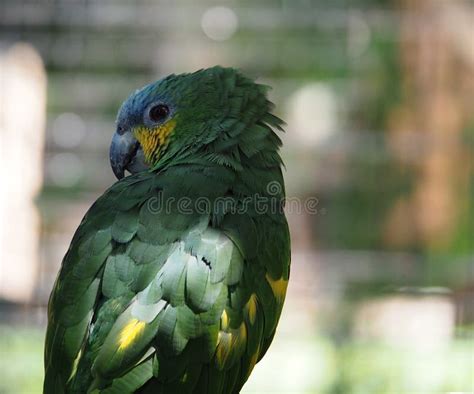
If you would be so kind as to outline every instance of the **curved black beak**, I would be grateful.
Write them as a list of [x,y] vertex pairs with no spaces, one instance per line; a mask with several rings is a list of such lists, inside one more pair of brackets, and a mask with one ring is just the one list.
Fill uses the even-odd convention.
[[119,180],[123,178],[126,170],[132,174],[134,174],[150,168],[147,162],[142,149],[139,143],[134,136],[132,131],[125,129],[119,127],[113,136],[110,148],[109,156],[112,169],[115,175]]
[[122,132],[119,128],[114,134],[112,140],[109,153],[110,163],[115,176],[120,180],[124,177],[124,171],[134,159],[139,147],[139,144],[131,131]]

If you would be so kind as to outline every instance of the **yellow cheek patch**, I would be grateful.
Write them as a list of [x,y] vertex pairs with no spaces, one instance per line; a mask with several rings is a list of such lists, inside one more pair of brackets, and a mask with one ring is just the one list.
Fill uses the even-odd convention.
[[144,329],[145,329],[146,323],[137,319],[132,319],[121,331],[119,335],[119,350],[123,350],[130,346],[134,342],[137,337],[141,335]]
[[284,280],[283,278],[276,280],[272,279],[267,273],[266,278],[272,289],[272,291],[276,298],[278,302],[282,304],[285,298],[288,284],[288,280]]
[[174,130],[177,122],[173,119],[153,129],[151,129],[144,127],[139,127],[134,129],[134,136],[139,142],[143,150],[147,163],[152,164],[158,158],[161,151],[168,143],[170,135]]

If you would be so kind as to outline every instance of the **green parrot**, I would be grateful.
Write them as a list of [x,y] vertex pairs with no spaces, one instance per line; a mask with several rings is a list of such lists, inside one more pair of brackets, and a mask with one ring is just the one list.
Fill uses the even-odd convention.
[[187,74],[171,75],[135,92],[125,101],[118,113],[117,126],[110,148],[110,164],[118,180],[91,207],[78,227],[63,261],[49,301],[45,356],[44,393],[238,393],[272,342],[285,298],[290,268],[290,242],[288,225],[283,211],[284,188],[279,151],[282,142],[273,129],[282,129],[282,121],[270,113],[274,105],[266,98],[267,87],[254,82],[232,68],[214,67]]

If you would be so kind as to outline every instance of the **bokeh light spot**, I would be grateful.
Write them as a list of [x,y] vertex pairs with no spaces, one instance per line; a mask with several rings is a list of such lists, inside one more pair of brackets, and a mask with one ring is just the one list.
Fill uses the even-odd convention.
[[204,32],[210,39],[218,41],[223,41],[232,37],[238,29],[238,18],[234,11],[227,7],[223,7],[219,6],[219,7],[208,8],[203,15],[201,21],[201,26]]
[[83,175],[84,171],[82,162],[77,155],[70,153],[59,153],[52,157],[48,164],[48,172],[52,182],[58,186],[63,187],[71,187],[77,184]]
[[323,143],[338,130],[338,109],[336,95],[329,85],[322,83],[311,83],[300,88],[290,97],[288,105],[289,112],[288,115],[289,122],[288,123],[297,139],[303,144],[316,145]]
[[85,134],[85,126],[84,122],[81,117],[76,114],[72,113],[61,113],[54,121],[52,127],[53,139],[56,144],[64,148],[72,148],[78,146],[81,142]]

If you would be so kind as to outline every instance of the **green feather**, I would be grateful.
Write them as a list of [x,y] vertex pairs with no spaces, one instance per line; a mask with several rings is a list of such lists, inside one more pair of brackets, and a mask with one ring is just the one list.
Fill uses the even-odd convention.
[[147,361],[141,363],[121,377],[115,379],[110,387],[102,391],[102,394],[117,394],[130,393],[134,392],[142,386],[144,382],[148,381],[153,377],[152,364],[152,360],[148,359]]
[[[176,125],[148,170],[124,178],[113,185],[91,207],[78,228],[64,259],[48,307],[48,326],[45,350],[45,393],[71,393],[100,392],[109,394],[126,392],[235,393],[240,391],[256,361],[262,358],[273,339],[280,314],[289,275],[290,247],[288,227],[282,209],[260,211],[253,197],[258,196],[268,197],[271,204],[280,204],[285,195],[279,152],[281,140],[272,129],[281,129],[283,122],[271,113],[273,106],[266,98],[267,88],[252,81],[233,69],[215,67],[194,73],[168,77],[133,94],[122,108],[118,118],[127,120],[127,124],[142,122],[144,111],[157,100],[169,105]],[[274,195],[266,189],[271,182],[279,183],[281,187]]]
[[138,210],[129,210],[127,211],[118,212],[111,229],[112,238],[117,242],[122,243],[126,243],[130,241],[136,233],[138,228]]

